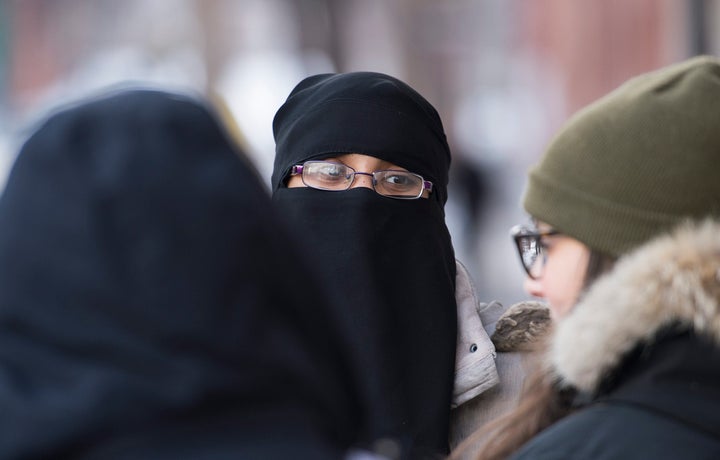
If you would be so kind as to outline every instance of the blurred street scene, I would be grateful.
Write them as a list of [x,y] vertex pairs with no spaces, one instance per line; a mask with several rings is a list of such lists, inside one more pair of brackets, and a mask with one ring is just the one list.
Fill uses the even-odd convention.
[[219,96],[235,119],[247,151],[268,184],[274,152],[271,124],[273,115],[293,86],[302,78],[313,73],[365,70],[384,72],[404,80],[426,97],[440,111],[454,156],[447,216],[458,258],[465,263],[474,278],[481,300],[497,299],[507,306],[526,297],[521,288],[523,275],[508,235],[509,227],[526,219],[519,203],[527,168],[537,159],[552,132],[575,111],[630,77],[698,54],[720,55],[720,0],[124,0],[0,0],[0,185],[12,163],[17,147],[34,122],[54,107],[113,84],[130,81],[191,90]]

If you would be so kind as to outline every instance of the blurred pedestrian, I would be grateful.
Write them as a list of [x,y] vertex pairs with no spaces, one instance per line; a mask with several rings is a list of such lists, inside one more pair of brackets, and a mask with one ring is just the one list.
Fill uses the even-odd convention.
[[271,210],[270,200],[253,168],[230,141],[212,108],[196,97],[145,89],[125,90],[102,95],[52,114],[23,145],[0,200],[0,455],[4,459],[36,458],[171,459],[343,459],[355,431],[356,401],[322,290]]

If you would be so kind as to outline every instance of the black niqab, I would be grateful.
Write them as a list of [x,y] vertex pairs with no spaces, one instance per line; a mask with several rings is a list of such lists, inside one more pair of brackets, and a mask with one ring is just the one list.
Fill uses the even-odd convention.
[[[447,452],[448,422],[453,381],[456,337],[455,270],[454,254],[443,213],[450,156],[442,125],[434,108],[421,96],[401,81],[376,72],[310,76],[296,87],[276,115],[273,126],[277,145],[272,183],[274,204],[302,236],[307,256],[325,275],[325,284],[336,291],[335,320],[354,353],[351,364],[363,396],[363,424],[360,440],[367,442],[384,437],[400,438],[407,458],[422,458]],[[336,192],[284,187],[291,166],[312,159],[321,159],[340,153],[361,153],[389,161],[423,176],[435,184],[430,199],[400,200],[384,197],[365,187]]]
[[253,169],[237,154],[210,109],[190,97],[148,90],[131,90],[89,101],[51,116],[25,144],[13,168],[0,205],[0,458],[69,458],[238,459],[337,458],[353,439],[356,410],[339,348],[330,329],[317,326],[330,323],[322,294],[270,211],[270,202]]

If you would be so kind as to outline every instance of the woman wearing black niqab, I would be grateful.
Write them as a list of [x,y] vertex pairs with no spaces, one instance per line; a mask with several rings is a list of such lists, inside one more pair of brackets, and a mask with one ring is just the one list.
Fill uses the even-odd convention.
[[[356,410],[352,387],[332,328],[317,327],[331,323],[321,291],[269,209],[271,204],[253,169],[240,157],[208,106],[190,97],[150,90],[128,90],[83,103],[51,116],[23,145],[0,201],[0,457],[4,459],[64,458],[83,459],[338,459],[354,439]],[[293,290],[296,282],[304,287],[302,297]]]
[[[275,116],[273,127],[277,146],[272,183],[274,204],[303,237],[303,247],[309,260],[324,273],[326,286],[335,290],[334,319],[353,353],[350,365],[361,392],[362,405],[361,426],[358,442],[370,445],[386,437],[399,442],[404,458],[429,458],[446,453],[456,343],[455,258],[444,216],[450,153],[440,118],[434,108],[408,85],[390,76],[369,72],[352,73],[315,75],[300,82]],[[344,154],[368,155],[416,174],[433,184],[429,198],[396,199],[376,193],[372,188],[354,187],[340,192],[286,186],[291,173],[307,161],[342,158]]]

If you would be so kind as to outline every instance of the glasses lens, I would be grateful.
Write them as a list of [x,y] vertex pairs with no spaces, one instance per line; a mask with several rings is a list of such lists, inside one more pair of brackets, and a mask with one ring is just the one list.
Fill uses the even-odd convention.
[[388,170],[374,172],[375,184],[375,188],[376,192],[382,195],[395,198],[417,198],[421,196],[423,189],[423,178],[416,174],[405,171]]
[[544,257],[541,244],[540,244],[538,235],[526,235],[518,238],[518,246],[520,250],[523,264],[527,271],[531,277],[537,277],[541,275],[543,257]]
[[511,235],[515,241],[523,266],[525,270],[531,278],[536,279],[540,277],[542,273],[546,259],[546,255],[544,245],[542,241],[543,235],[550,235],[557,232],[547,232],[543,234],[534,229],[523,226],[516,226],[511,229]]
[[322,161],[308,161],[303,166],[302,179],[306,186],[323,190],[344,190],[348,188],[352,182],[352,175],[354,171],[350,168],[342,164]]

